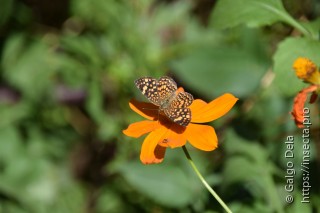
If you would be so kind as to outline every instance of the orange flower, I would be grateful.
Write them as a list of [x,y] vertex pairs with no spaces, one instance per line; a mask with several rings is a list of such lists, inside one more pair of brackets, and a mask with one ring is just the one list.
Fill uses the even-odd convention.
[[204,151],[211,151],[217,148],[218,144],[217,136],[213,127],[206,125],[202,125],[197,123],[204,123],[212,121],[219,118],[225,114],[231,109],[238,99],[231,94],[227,93],[208,103],[199,99],[194,100],[190,107],[192,115],[192,119],[188,126],[181,126],[173,122],[160,112],[158,111],[158,107],[150,103],[140,102],[132,99],[129,103],[131,109],[143,117],[147,119],[136,123],[130,124],[127,129],[123,130],[124,134],[131,137],[137,138],[145,134],[150,132],[145,139],[142,145],[140,159],[145,164],[159,163],[163,161],[165,153],[167,147],[174,148],[185,146],[187,140],[195,147]]
[[[292,110],[291,114],[293,117],[298,128],[302,128],[304,127],[303,123],[304,117],[304,106],[307,99],[308,93],[312,93],[312,92],[316,91],[317,87],[316,85],[312,85],[300,91],[296,96],[294,100],[293,110]],[[315,93],[311,95],[310,103],[313,103],[315,100],[317,96]]]
[[306,82],[313,84],[320,84],[320,74],[318,69],[316,65],[310,60],[309,59],[300,57],[301,58],[296,59],[293,65],[293,69],[295,70],[296,74],[297,77],[305,81]]
[[309,103],[313,103],[316,101],[318,94],[320,90],[320,73],[316,65],[310,60],[309,59],[300,57],[300,58],[296,59],[293,65],[293,69],[295,70],[297,77],[303,80],[307,83],[308,83],[312,84],[310,86],[300,91],[296,96],[294,100],[293,109],[291,113],[292,116],[298,128],[302,128],[304,127],[303,123],[304,115],[303,111],[308,94],[311,93],[311,97]]

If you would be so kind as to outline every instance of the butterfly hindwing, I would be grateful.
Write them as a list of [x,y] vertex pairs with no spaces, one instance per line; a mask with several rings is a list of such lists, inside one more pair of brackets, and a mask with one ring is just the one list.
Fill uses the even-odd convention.
[[191,111],[188,107],[192,104],[193,100],[193,96],[186,92],[177,92],[177,86],[175,82],[171,77],[163,76],[158,80],[154,78],[150,77],[143,77],[136,80],[135,83],[137,87],[148,100],[159,107],[159,110],[164,112],[165,115],[171,120],[177,124],[182,126],[186,126],[190,123],[191,119]]
[[171,107],[164,109],[164,111],[167,117],[174,122],[182,126],[186,126],[190,123],[191,119],[191,110],[188,108],[169,108]]
[[193,96],[189,93],[185,92],[179,92],[171,102],[170,106],[168,107],[173,108],[184,108],[188,107],[192,104],[193,100]]

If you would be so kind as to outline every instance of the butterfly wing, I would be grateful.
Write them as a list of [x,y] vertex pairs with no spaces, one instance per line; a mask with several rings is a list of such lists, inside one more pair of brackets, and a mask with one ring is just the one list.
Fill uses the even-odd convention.
[[171,78],[166,76],[162,76],[158,81],[158,85],[157,89],[160,101],[160,103],[162,103],[166,101],[172,96],[174,95],[177,89],[177,87],[176,82]]
[[179,125],[183,126],[187,126],[190,123],[191,119],[191,110],[188,108],[168,108],[164,110],[165,113],[168,118]]
[[178,124],[183,126],[187,126],[190,123],[191,119],[191,111],[188,107],[192,104],[193,100],[193,96],[189,93],[185,92],[181,92],[177,94],[168,107],[164,109],[164,112],[168,118],[169,118],[174,122]]
[[160,106],[168,118],[169,118],[174,122],[178,124],[183,126],[187,126],[191,120],[191,110],[186,107],[190,106],[193,101],[192,95],[186,92],[181,92],[176,95],[177,86],[175,82],[171,77],[163,76],[158,80],[151,77],[144,77],[140,78],[135,81],[136,86],[149,101],[158,106]]
[[192,95],[190,93],[184,92],[179,92],[171,102],[170,107],[171,108],[184,108],[188,107],[192,104],[193,100],[194,100]]
[[158,106],[160,105],[159,95],[158,90],[158,83],[157,79],[150,77],[143,77],[138,79],[134,82],[137,87],[148,100],[152,103]]

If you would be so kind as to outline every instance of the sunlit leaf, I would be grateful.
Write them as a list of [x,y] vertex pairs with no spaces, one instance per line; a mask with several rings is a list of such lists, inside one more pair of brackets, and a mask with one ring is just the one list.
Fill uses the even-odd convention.
[[266,25],[270,25],[278,21],[282,21],[288,14],[285,10],[280,0],[219,0],[212,13],[211,20],[213,27],[222,28],[227,28],[236,26],[240,24],[245,24],[249,26],[254,27]]
[[209,98],[214,98],[226,92],[230,92],[238,97],[243,97],[254,91],[259,86],[260,80],[268,67],[267,63],[256,60],[252,54],[239,48],[223,46],[209,48],[205,47],[197,49],[183,58],[174,62],[173,67],[176,74],[188,85],[194,90],[206,95]]
[[193,197],[192,194],[192,190],[189,186],[188,182],[188,178],[181,169],[168,165],[165,167],[161,165],[149,166],[148,167],[144,166],[140,163],[130,163],[123,168],[124,175],[127,181],[134,186],[138,190],[145,194],[149,197],[165,205],[173,207],[181,207],[186,205],[190,203]]
[[319,41],[312,40],[307,38],[288,38],[280,43],[276,52],[273,58],[274,60],[274,71],[276,75],[275,78],[275,83],[281,93],[288,96],[293,96],[304,87],[307,85],[297,78],[294,71],[292,67],[295,60],[299,57],[306,57],[313,61],[316,64],[320,64],[319,51],[320,53],[320,45]]

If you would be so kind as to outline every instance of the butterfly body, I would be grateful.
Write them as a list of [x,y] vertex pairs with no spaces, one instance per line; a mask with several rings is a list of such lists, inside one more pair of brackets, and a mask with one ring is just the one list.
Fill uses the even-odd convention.
[[177,92],[177,86],[175,82],[171,77],[163,76],[158,80],[154,78],[150,77],[143,77],[136,80],[135,83],[137,87],[148,100],[155,105],[159,106],[159,110],[163,111],[166,116],[174,122],[182,126],[187,126],[191,120],[191,111],[188,107],[190,106],[193,101],[193,96],[186,92]]
[[174,92],[171,96],[161,102],[159,106],[160,110],[164,110],[169,107],[172,102],[172,99],[173,101],[176,97],[176,95]]

